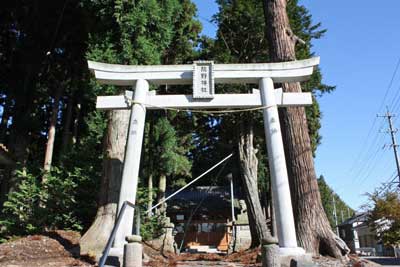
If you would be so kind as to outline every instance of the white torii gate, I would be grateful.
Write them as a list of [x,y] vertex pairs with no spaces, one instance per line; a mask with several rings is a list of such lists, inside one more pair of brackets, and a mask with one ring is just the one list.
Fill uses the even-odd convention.
[[[109,64],[88,61],[89,69],[94,72],[95,76],[100,83],[114,85],[136,87],[133,94],[130,90],[123,96],[98,96],[97,101],[97,108],[102,110],[123,109],[131,109],[131,114],[119,200],[119,210],[125,200],[135,203],[145,120],[146,109],[181,108],[195,109],[204,108],[262,108],[263,112],[265,133],[274,199],[274,207],[276,212],[277,230],[281,254],[296,255],[305,253],[303,249],[298,247],[294,222],[286,164],[278,111],[279,107],[312,105],[312,98],[311,93],[283,93],[281,89],[274,89],[274,83],[306,81],[319,63],[319,57],[297,61],[276,63],[236,64],[214,64],[210,61],[199,61],[189,65],[134,66]],[[193,95],[156,95],[154,91],[149,92],[149,82],[156,85],[175,84],[193,84]],[[214,85],[219,83],[238,84],[259,84],[259,90],[255,90],[250,94],[214,94]],[[114,247],[118,248],[124,245],[126,236],[131,235],[133,222],[133,209],[126,212],[116,236]]]

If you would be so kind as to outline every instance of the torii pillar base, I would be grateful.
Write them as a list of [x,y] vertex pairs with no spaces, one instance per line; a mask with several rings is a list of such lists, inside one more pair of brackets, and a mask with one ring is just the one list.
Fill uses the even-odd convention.
[[290,248],[284,247],[280,247],[279,250],[279,254],[282,256],[301,256],[308,255],[304,249],[300,247]]
[[288,249],[286,248],[280,248],[279,251],[279,257],[280,267],[284,267],[303,266],[313,266],[312,255],[311,253],[307,253],[301,248]]

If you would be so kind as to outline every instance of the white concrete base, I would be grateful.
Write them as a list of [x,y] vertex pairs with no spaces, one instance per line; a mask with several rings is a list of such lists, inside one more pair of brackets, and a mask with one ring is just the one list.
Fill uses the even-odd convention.
[[294,256],[305,255],[306,253],[306,252],[303,248],[299,247],[293,248],[280,247],[279,250],[280,255],[285,256]]
[[124,248],[123,267],[142,267],[142,257],[143,251],[142,244],[137,242],[135,243],[131,243],[125,244]]
[[116,247],[112,247],[111,249],[110,247],[109,256],[113,256],[122,257],[124,252],[124,248]]
[[279,248],[280,257],[280,261],[281,267],[290,267],[295,266],[299,267],[304,266],[308,266],[313,263],[312,262],[312,254],[308,253],[306,253],[304,249],[300,247],[296,247],[298,248]]

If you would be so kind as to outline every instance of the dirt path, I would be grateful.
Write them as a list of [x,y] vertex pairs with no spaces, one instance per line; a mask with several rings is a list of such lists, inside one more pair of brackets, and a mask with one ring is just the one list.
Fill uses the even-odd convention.
[[60,231],[48,232],[44,235],[36,235],[24,237],[11,242],[0,245],[0,267],[50,267],[55,266],[60,267],[64,267],[82,266],[89,267],[94,265],[80,258],[79,251],[79,240],[80,236],[78,232]]
[[[91,259],[80,256],[79,245],[80,233],[68,231],[54,231],[40,235],[34,235],[25,237],[0,245],[0,267],[79,267],[96,267],[95,262]],[[224,256],[213,254],[187,254],[183,253],[178,256],[174,254],[162,256],[159,251],[144,244],[144,250],[150,261],[143,266],[160,267],[210,267],[214,266],[219,267],[260,267],[259,258],[260,248]],[[332,258],[324,257],[314,258],[314,262],[321,267],[359,267],[363,266],[374,267],[380,266],[354,256],[351,256],[351,262],[342,262]]]

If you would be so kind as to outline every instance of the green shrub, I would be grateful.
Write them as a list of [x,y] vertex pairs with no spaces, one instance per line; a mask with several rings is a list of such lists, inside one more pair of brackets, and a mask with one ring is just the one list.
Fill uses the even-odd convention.
[[2,218],[0,221],[1,226],[1,235],[10,235],[31,234],[40,231],[40,226],[44,224],[44,219],[42,215],[43,211],[39,204],[42,198],[40,184],[35,176],[23,169],[16,172],[17,177],[20,182],[16,190],[12,192],[8,195],[8,199],[4,204]]
[[0,238],[4,240],[10,236],[32,234],[55,229],[75,230],[80,231],[85,227],[84,222],[88,220],[88,209],[95,213],[96,209],[95,201],[85,201],[85,197],[93,197],[92,194],[85,196],[85,189],[94,187],[92,179],[83,173],[80,168],[75,168],[71,171],[55,167],[50,172],[46,173],[38,172],[37,175],[24,169],[15,172],[19,183],[16,189],[8,195],[8,199],[4,204],[3,211],[0,221]]
[[[160,236],[164,233],[163,224],[166,218],[162,215],[158,215],[154,214],[149,218],[146,212],[150,207],[147,206],[147,201],[149,192],[148,188],[144,187],[138,187],[136,206],[137,204],[141,209],[141,224],[140,233],[144,241],[145,240],[151,240],[156,238]],[[153,195],[155,196],[157,192],[157,188],[153,188]]]
[[151,218],[145,217],[142,220],[141,228],[140,230],[143,240],[151,240],[161,236],[164,232],[163,223],[165,217],[161,215],[153,215]]

